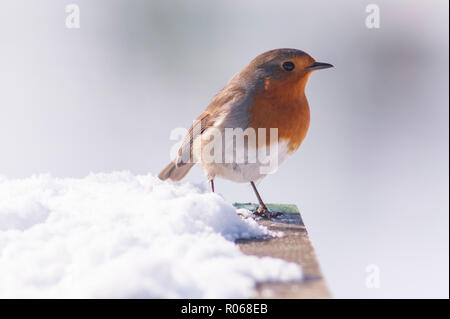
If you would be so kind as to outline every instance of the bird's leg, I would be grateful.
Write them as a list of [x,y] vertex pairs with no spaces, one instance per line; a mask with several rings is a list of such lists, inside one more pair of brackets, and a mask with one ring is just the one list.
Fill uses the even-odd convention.
[[214,187],[214,181],[212,178],[210,181],[211,192],[215,193],[213,192],[215,192]]
[[257,210],[253,213],[256,214],[256,215],[268,218],[275,217],[279,216],[279,213],[272,213],[267,207],[262,200],[253,181],[250,182],[250,183],[254,191],[259,202],[259,206]]

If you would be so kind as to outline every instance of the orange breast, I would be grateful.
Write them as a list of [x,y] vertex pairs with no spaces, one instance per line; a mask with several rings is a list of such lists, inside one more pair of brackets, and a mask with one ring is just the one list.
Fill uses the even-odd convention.
[[270,143],[269,128],[278,128],[278,138],[280,143],[283,140],[288,142],[288,149],[292,152],[297,150],[305,137],[309,127],[310,119],[310,109],[304,91],[307,79],[307,76],[299,80],[279,81],[275,82],[266,77],[265,88],[256,94],[254,96],[253,102],[250,108],[251,120],[250,126],[257,131],[260,128],[266,128],[266,144]]

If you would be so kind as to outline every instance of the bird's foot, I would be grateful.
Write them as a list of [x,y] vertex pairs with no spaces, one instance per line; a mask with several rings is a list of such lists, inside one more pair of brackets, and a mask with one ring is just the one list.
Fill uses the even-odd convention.
[[254,215],[265,218],[269,219],[271,218],[275,218],[281,215],[283,213],[277,212],[272,212],[264,205],[265,206],[261,205],[257,208],[257,210],[253,212]]

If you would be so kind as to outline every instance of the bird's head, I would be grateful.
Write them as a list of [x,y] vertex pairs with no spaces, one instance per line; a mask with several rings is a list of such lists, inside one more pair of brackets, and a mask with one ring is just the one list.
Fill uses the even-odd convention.
[[333,65],[326,63],[318,62],[308,54],[303,51],[295,49],[276,49],[264,53],[256,57],[243,71],[241,75],[247,81],[253,85],[261,89],[268,90],[272,87],[277,89],[281,86],[287,88],[291,87],[296,90],[303,91],[310,74],[314,71],[333,67]]

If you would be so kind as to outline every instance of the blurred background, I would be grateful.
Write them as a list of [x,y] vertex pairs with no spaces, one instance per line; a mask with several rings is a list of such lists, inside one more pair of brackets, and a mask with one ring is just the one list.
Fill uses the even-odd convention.
[[[312,115],[310,131],[301,149],[273,174],[260,182],[260,191],[266,202],[298,204],[315,247],[325,276],[334,297],[379,298],[448,297],[449,279],[448,177],[449,143],[449,32],[448,1],[375,1],[380,9],[380,29],[368,29],[365,24],[367,1],[236,1],[190,1],[86,0],[72,1],[80,7],[80,29],[69,29],[65,26],[67,1],[47,1],[2,0],[0,13],[0,176],[19,178],[41,173],[63,176],[81,177],[93,172],[128,170],[137,174],[158,173],[168,162],[170,149],[176,141],[169,140],[170,132],[177,127],[188,127],[217,91],[255,56],[267,50],[283,47],[302,49],[321,61],[334,64],[337,68],[312,74],[307,89]],[[229,201],[256,201],[249,185],[217,180],[216,189]],[[368,268],[373,263],[379,270],[380,288],[367,288]],[[203,171],[197,166],[186,180],[196,183],[204,183]]]

